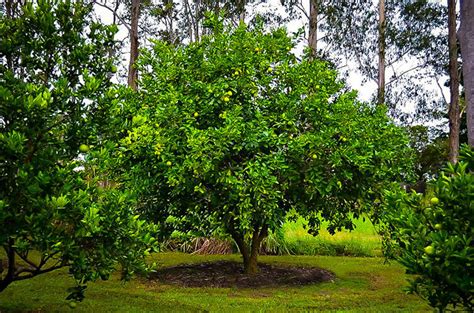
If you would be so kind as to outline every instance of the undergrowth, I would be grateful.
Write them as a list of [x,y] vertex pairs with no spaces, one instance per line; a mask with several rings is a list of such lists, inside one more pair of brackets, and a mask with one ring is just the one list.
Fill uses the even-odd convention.
[[[381,255],[381,240],[370,220],[354,220],[356,228],[352,231],[344,230],[333,235],[326,231],[327,223],[322,222],[320,234],[317,236],[310,235],[305,228],[306,222],[304,219],[300,218],[295,221],[289,221],[284,224],[282,228],[274,232],[270,232],[267,238],[262,242],[260,254],[273,255],[316,255],[339,256],[359,256],[372,257]],[[232,239],[223,237],[217,238],[191,237],[185,234],[178,232],[174,232],[172,237],[163,243],[162,248],[163,251],[175,251],[198,254],[225,254],[238,253],[238,248]]]

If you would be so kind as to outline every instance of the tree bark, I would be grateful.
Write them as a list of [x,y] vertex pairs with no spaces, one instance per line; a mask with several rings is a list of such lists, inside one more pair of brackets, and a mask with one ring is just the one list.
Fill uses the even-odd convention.
[[194,0],[195,8],[195,14],[192,18],[194,27],[195,37],[195,42],[199,42],[200,40],[200,35],[199,26],[201,10],[201,0]]
[[238,234],[234,231],[230,232],[232,237],[238,246],[243,258],[244,274],[251,275],[258,273],[258,256],[261,242],[268,234],[268,226],[264,225],[260,230],[258,228],[253,232],[251,242],[248,244],[246,243],[242,234]]
[[308,45],[310,49],[311,57],[316,59],[317,55],[317,43],[318,9],[318,0],[310,0],[310,7],[309,24],[309,28]]
[[7,18],[10,18],[10,20],[13,16],[13,0],[6,0],[5,5],[5,10]]
[[252,247],[252,251],[247,262],[244,263],[244,273],[248,275],[253,275],[257,273],[258,273],[258,250],[256,253]]
[[245,8],[247,0],[239,0],[237,4],[237,9],[239,18],[239,22],[241,23],[245,23],[245,16],[246,12]]
[[6,246],[4,246],[5,251],[7,255],[7,273],[5,277],[1,280],[0,281],[0,292],[1,292],[6,289],[6,287],[12,283],[15,279],[15,274],[16,266],[14,244],[14,240],[10,237]]
[[185,19],[187,26],[188,30],[189,40],[192,44],[193,41],[193,25],[192,21],[191,10],[188,0],[184,0],[183,2]]
[[136,62],[138,58],[138,49],[139,45],[138,38],[138,26],[140,7],[140,0],[132,0],[131,9],[130,46],[130,57],[128,77],[128,86],[135,90],[137,90],[138,72],[136,66]]
[[449,55],[450,94],[449,119],[449,161],[453,163],[457,163],[459,155],[459,133],[460,129],[459,88],[458,65],[457,59],[458,55],[457,40],[456,33],[457,29],[456,22],[456,0],[448,0],[448,33]]
[[247,262],[244,261],[244,273],[249,275],[253,275],[258,273],[258,256],[260,248],[261,241],[268,235],[268,228],[265,224],[260,230],[256,229],[253,234],[250,249],[250,254],[248,257]]
[[474,1],[470,0],[460,0],[461,23],[460,25],[459,36],[461,51],[461,55],[463,62],[463,72],[466,108],[468,139],[468,144],[472,147],[474,147]]
[[378,33],[378,84],[377,101],[378,105],[383,105],[385,102],[385,44],[386,46],[385,39],[385,30],[386,26],[385,13],[385,0],[379,0],[379,10]]

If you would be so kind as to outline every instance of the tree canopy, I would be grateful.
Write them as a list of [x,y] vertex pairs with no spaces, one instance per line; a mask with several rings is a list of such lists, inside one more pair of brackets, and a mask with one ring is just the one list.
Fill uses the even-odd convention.
[[368,208],[365,204],[377,198],[386,181],[400,179],[409,173],[408,142],[403,130],[397,127],[387,118],[385,110],[356,101],[356,93],[347,91],[330,64],[322,61],[298,60],[290,51],[294,45],[283,28],[267,33],[260,28],[248,29],[244,24],[233,30],[224,30],[221,23],[209,22],[215,33],[185,47],[178,47],[156,40],[153,50],[143,51],[139,66],[142,76],[138,93],[131,95],[123,105],[129,116],[133,116],[127,135],[120,143],[120,157],[130,161],[131,175],[137,177],[135,188],[141,190],[144,210],[157,220],[172,216],[178,218],[185,229],[223,230],[236,241],[244,258],[245,272],[256,272],[256,254],[260,243],[269,230],[274,230],[282,224],[289,212],[296,212],[308,218],[312,231],[317,233],[321,219],[328,220],[330,232],[345,228],[352,229],[352,215],[358,216]]
[[[146,267],[142,259],[154,242],[146,226],[136,215],[131,196],[114,188],[101,188],[99,178],[91,169],[95,168],[98,173],[103,166],[98,147],[106,136],[103,125],[108,115],[110,99],[105,98],[111,85],[109,75],[113,69],[113,62],[107,57],[113,46],[114,28],[95,23],[90,18],[91,7],[81,2],[40,0],[16,6],[0,18],[0,152],[0,243],[5,250],[6,266],[0,268],[0,292],[15,280],[24,279],[68,265],[71,273],[81,283],[98,278],[106,279],[117,263],[121,263],[125,275]],[[72,296],[81,299],[83,287],[79,287]]]

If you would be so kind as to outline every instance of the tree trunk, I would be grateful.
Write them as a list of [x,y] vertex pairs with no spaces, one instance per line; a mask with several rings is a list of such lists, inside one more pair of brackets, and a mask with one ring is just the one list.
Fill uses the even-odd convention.
[[0,280],[0,292],[1,292],[7,288],[15,279],[15,274],[16,266],[14,245],[14,241],[11,237],[10,239],[9,237],[7,246],[4,246],[7,256],[7,273],[4,278]]
[[448,32],[449,54],[449,64],[450,86],[450,95],[449,118],[449,161],[453,163],[457,163],[459,154],[459,137],[460,125],[459,102],[459,88],[458,65],[457,59],[458,55],[457,40],[456,33],[457,29],[456,22],[456,0],[448,0]]
[[131,18],[130,41],[130,57],[128,77],[128,86],[135,90],[137,90],[138,71],[136,67],[136,62],[138,58],[138,49],[139,45],[138,38],[138,25],[140,4],[140,0],[132,0],[131,9]]
[[248,1],[244,0],[239,0],[237,6],[237,10],[239,18],[239,22],[241,23],[245,23],[245,13],[246,13],[245,9],[246,3]]
[[[201,0],[196,0],[194,1],[195,7],[195,16],[192,17],[194,27],[195,37],[195,42],[199,42],[200,40],[200,35],[199,26],[201,10]],[[190,10],[191,14],[192,16],[192,12]]]
[[184,0],[184,5],[183,3],[184,9],[185,21],[187,21],[187,23],[186,23],[188,28],[189,40],[192,44],[193,40],[193,24],[194,26],[192,19],[191,7],[190,6],[188,0]]
[[255,275],[258,271],[258,265],[257,261],[261,243],[264,238],[268,235],[268,227],[265,225],[263,225],[260,230],[256,229],[253,234],[250,249],[250,253],[246,261],[244,258],[244,273],[250,275]]
[[474,1],[470,0],[460,0],[461,21],[459,33],[462,61],[463,59],[463,73],[464,83],[467,120],[468,140],[468,144],[472,147],[474,147]]
[[318,0],[310,0],[310,7],[309,24],[309,28],[308,45],[310,49],[312,58],[316,58],[317,56],[317,37],[318,15]]
[[253,248],[252,251],[249,257],[245,263],[244,261],[244,273],[249,275],[253,275],[257,273],[258,273],[258,248],[255,252]]
[[383,105],[385,102],[385,30],[386,26],[385,15],[385,0],[379,0],[379,10],[378,33],[378,86],[377,101],[378,105]]
[[10,18],[10,20],[13,16],[13,0],[6,0],[5,5],[5,10],[7,18]]
[[258,256],[261,242],[268,234],[268,226],[264,225],[260,230],[258,228],[253,232],[251,242],[248,244],[245,242],[243,234],[239,234],[234,231],[231,232],[231,236],[235,241],[242,255],[243,259],[244,270],[244,274],[251,275],[255,275],[258,271]]

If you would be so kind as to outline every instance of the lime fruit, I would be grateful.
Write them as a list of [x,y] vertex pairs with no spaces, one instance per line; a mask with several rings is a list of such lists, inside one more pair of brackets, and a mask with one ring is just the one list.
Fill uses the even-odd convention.
[[81,152],[85,153],[89,151],[89,146],[85,144],[81,144],[79,147],[80,152]]

